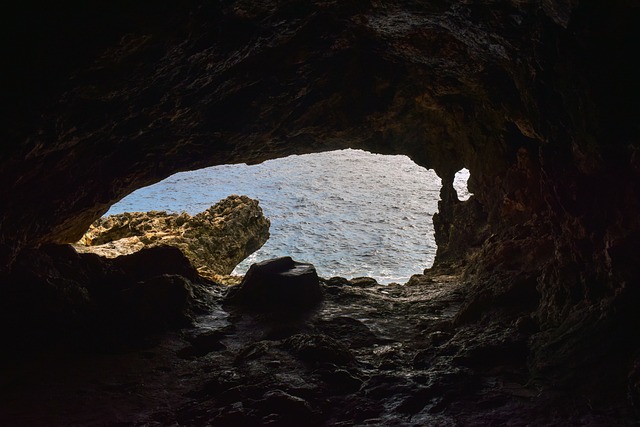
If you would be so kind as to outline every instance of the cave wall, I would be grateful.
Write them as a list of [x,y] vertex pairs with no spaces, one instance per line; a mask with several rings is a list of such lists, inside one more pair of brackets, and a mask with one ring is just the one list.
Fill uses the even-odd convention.
[[7,245],[73,241],[114,202],[135,189],[161,179],[177,171],[224,163],[255,162],[291,154],[352,147],[378,152],[407,154],[420,164],[448,177],[463,166],[469,166],[480,183],[502,174],[510,162],[506,127],[519,127],[534,135],[540,112],[532,97],[536,59],[532,54],[545,16],[536,4],[503,2],[467,5],[463,2],[398,3],[356,2],[205,2],[171,3],[156,8],[101,2],[79,9],[30,9],[27,3],[15,17],[9,16],[10,73],[14,81],[6,99],[7,113],[3,118],[4,146],[2,160],[2,200],[17,201],[2,212],[0,240]]
[[[156,182],[177,171],[227,163],[254,163],[282,156],[351,147],[389,154],[407,154],[420,165],[434,169],[443,180],[442,199],[436,220],[437,266],[465,269],[472,292],[466,309],[459,316],[460,322],[475,318],[504,295],[516,295],[540,326],[532,362],[542,370],[587,345],[576,331],[596,331],[605,342],[636,342],[626,325],[635,325],[640,257],[640,157],[637,65],[633,59],[640,35],[640,9],[635,1],[360,1],[353,2],[241,1],[207,1],[167,2],[153,8],[129,2],[98,2],[78,7],[58,3],[42,8],[24,2],[5,16],[8,88],[3,98],[2,145],[0,164],[0,239],[2,264],[7,267],[22,248],[74,241],[115,202],[137,188]],[[459,202],[451,185],[455,172],[464,166],[471,170],[471,201]]]

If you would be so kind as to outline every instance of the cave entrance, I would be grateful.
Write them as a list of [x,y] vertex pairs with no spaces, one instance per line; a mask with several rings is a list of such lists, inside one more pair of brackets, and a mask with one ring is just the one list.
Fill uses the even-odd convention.
[[469,169],[463,168],[456,173],[454,177],[454,181],[453,185],[458,197],[459,201],[465,201],[469,199],[472,195],[468,189],[468,180],[470,176]]
[[[264,213],[271,221],[271,236],[265,245],[238,266],[234,273],[243,274],[252,263],[286,254],[297,260],[313,263],[322,277],[342,276],[348,278],[362,276],[374,277],[381,283],[406,282],[410,276],[432,265],[436,251],[432,216],[437,210],[441,181],[434,171],[422,168],[405,156],[381,155],[350,149],[316,154],[298,155],[269,161],[256,165],[224,165],[176,174],[154,185],[137,190],[113,206],[106,215],[131,211],[163,210],[169,212],[187,212],[192,215],[202,211],[231,194],[241,194],[259,200]],[[455,178],[459,196],[465,197],[468,171],[464,170]]]

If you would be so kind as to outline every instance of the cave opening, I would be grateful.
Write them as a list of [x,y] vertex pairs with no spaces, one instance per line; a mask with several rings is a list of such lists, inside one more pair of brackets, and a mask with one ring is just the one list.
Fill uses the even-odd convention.
[[[432,218],[438,209],[441,183],[435,172],[417,165],[406,156],[373,154],[362,150],[347,149],[314,154],[298,155],[267,161],[257,165],[224,165],[178,173],[156,184],[135,191],[111,207],[105,216],[128,212],[147,211],[186,212],[193,216],[232,194],[246,195],[258,201],[265,215],[271,222],[270,236],[266,243],[237,266],[232,274],[242,276],[253,263],[276,257],[287,256],[314,264],[322,277],[374,277],[380,284],[404,283],[413,275],[433,265],[437,249]],[[470,197],[466,187],[469,171],[463,169],[456,176],[454,185],[461,201]]]
[[468,187],[468,181],[470,177],[470,171],[466,168],[462,168],[455,174],[453,186],[456,191],[458,199],[461,201],[465,201],[469,199],[472,195]]

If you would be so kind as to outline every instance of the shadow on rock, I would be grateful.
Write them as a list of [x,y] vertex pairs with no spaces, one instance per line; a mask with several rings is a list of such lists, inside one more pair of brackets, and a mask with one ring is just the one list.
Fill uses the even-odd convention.
[[51,245],[36,249],[22,251],[9,274],[0,280],[0,318],[1,322],[0,335],[14,344],[16,348],[32,349],[44,347],[57,341],[76,343],[82,347],[93,346],[110,349],[117,345],[143,342],[142,337],[191,324],[195,315],[206,311],[211,297],[212,283],[200,277],[179,249],[167,246],[145,249],[134,254],[108,259],[92,254],[78,254],[70,245]]

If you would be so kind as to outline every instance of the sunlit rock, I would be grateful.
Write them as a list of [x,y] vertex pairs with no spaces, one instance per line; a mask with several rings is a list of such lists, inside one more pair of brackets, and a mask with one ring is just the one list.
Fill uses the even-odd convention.
[[111,258],[136,252],[144,248],[164,245],[178,247],[197,269],[202,276],[215,280],[230,274],[239,263],[262,246],[268,240],[270,222],[263,214],[258,202],[247,197],[234,195],[220,201],[205,211],[193,216],[186,213],[176,214],[155,211],[126,213],[109,216],[96,221],[75,246],[79,252],[90,252]]

